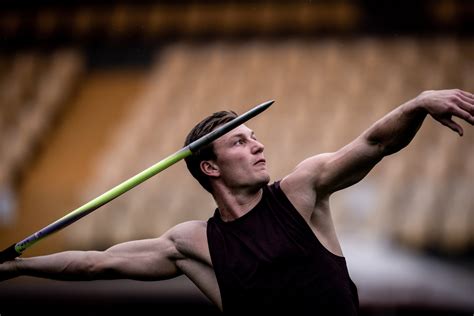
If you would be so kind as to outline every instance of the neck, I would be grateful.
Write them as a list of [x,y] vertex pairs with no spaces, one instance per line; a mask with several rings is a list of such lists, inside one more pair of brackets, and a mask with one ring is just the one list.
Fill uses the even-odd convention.
[[213,196],[217,204],[222,220],[226,222],[234,220],[244,215],[256,206],[261,199],[264,190],[260,187],[252,189],[246,189],[216,188],[215,189]]

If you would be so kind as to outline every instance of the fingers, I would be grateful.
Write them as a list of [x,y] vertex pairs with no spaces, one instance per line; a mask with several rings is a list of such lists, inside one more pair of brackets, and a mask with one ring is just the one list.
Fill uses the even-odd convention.
[[463,136],[463,128],[458,124],[451,119],[450,118],[446,118],[446,119],[439,120],[442,124],[448,127],[459,134],[461,136]]
[[444,125],[456,132],[461,136],[463,135],[463,130],[461,126],[451,119],[453,116],[457,117],[467,122],[472,125],[474,125],[474,96],[472,93],[458,89],[447,90],[435,91],[430,94],[425,95],[429,104],[430,98],[432,102],[429,107],[429,113],[437,120]]
[[455,105],[449,108],[451,114],[456,116],[464,120],[473,125],[474,125],[474,98],[472,94],[462,90],[458,89],[451,90],[453,93],[450,99]]
[[466,91],[461,90],[457,90],[460,94],[461,96],[466,98],[471,101],[474,101],[474,94],[470,93]]
[[462,119],[466,121],[472,125],[474,125],[474,117],[471,113],[466,110],[461,106],[457,107],[453,107],[452,112],[451,114]]
[[474,115],[474,99],[470,99],[467,97],[460,94],[458,104],[459,106],[468,112],[472,115]]
[[459,98],[464,101],[472,105],[474,103],[474,99],[467,96],[463,94],[459,94]]

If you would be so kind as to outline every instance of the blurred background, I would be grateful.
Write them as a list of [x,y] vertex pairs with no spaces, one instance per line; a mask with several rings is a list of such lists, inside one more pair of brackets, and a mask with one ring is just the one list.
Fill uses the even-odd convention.
[[[352,140],[384,114],[427,89],[461,88],[474,93],[474,2],[457,0],[423,1],[321,1],[69,1],[1,1],[0,11],[0,247],[7,248],[181,148],[188,131],[205,116],[217,110],[231,109],[241,113],[271,98],[277,101],[270,109],[247,124],[264,144],[273,182],[290,172],[297,163],[311,155],[336,150]],[[463,138],[428,118],[415,139],[405,150],[384,159],[361,183],[333,195],[332,204],[334,219],[351,275],[359,290],[362,315],[473,315],[474,307],[474,128],[461,121],[466,133]],[[212,198],[192,179],[182,161],[56,234],[25,250],[24,257],[74,249],[100,250],[126,240],[155,237],[181,221],[210,218],[215,208]],[[0,314],[19,315],[25,305],[39,313],[85,315],[178,312],[218,312],[186,277],[160,282],[102,281],[72,283],[24,277],[0,283]]]

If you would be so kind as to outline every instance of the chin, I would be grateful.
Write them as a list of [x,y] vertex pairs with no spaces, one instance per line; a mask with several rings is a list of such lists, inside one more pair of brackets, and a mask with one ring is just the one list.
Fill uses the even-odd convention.
[[267,175],[261,177],[263,178],[259,179],[260,180],[259,183],[260,184],[263,186],[263,185],[267,185],[270,181],[270,177],[267,173]]

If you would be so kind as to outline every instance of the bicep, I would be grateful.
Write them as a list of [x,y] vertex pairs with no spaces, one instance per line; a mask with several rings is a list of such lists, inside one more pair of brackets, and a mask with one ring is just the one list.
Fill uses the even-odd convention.
[[132,241],[118,244],[101,253],[101,259],[97,261],[95,269],[100,276],[100,278],[107,279],[125,278],[139,280],[159,280],[171,278],[181,274],[176,265],[176,260],[179,259],[179,255],[174,244],[170,238],[166,235],[158,238]]
[[335,152],[322,154],[308,158],[304,161],[296,168],[295,173],[299,174],[306,179],[307,184],[313,188],[319,195],[326,195],[353,185],[363,179],[368,173],[383,157],[383,151],[378,145],[369,143],[362,135],[352,142]]

